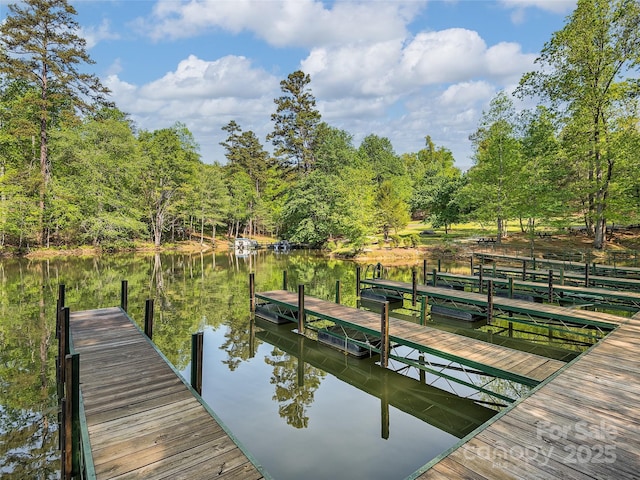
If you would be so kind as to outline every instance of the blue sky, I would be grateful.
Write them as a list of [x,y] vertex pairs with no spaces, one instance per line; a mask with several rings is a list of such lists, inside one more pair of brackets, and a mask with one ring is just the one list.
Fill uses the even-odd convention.
[[89,67],[112,91],[112,100],[136,122],[138,128],[150,130],[168,127],[178,121],[187,125],[199,144],[203,162],[225,161],[220,143],[226,136],[220,128],[233,119],[245,130],[253,130],[269,151],[265,136],[272,128],[273,99],[281,94],[279,82],[298,68],[311,75],[311,87],[324,122],[352,133],[356,147],[368,133],[390,138],[396,153],[415,152],[424,147],[424,137],[429,134],[437,145],[451,149],[460,168],[467,169],[472,163],[469,136],[477,128],[479,117],[499,90],[513,91],[523,73],[535,69],[534,61],[546,41],[562,27],[576,0],[409,0],[326,1],[312,0],[156,0],[70,1],[78,12],[77,18],[95,64]]

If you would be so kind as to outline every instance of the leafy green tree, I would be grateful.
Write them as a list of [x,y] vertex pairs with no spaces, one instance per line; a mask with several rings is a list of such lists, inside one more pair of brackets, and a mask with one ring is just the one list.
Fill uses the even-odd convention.
[[355,248],[361,246],[365,237],[372,231],[375,194],[371,171],[353,146],[351,136],[345,132],[323,124],[319,127],[315,145],[316,159],[316,169],[299,181],[292,189],[283,209],[283,218],[287,236],[294,241],[322,245],[331,239],[340,238],[348,239]]
[[[415,154],[407,154],[401,157],[413,182],[413,188],[409,202],[412,216],[419,217],[423,216],[433,222],[437,218],[438,227],[442,225],[448,228],[452,221],[457,221],[457,216],[452,208],[456,205],[443,197],[449,195],[449,185],[456,185],[461,176],[460,170],[455,166],[455,162],[451,151],[443,147],[436,147],[430,136],[425,136],[426,146]],[[444,206],[450,203],[449,208]]]
[[281,159],[282,165],[290,169],[294,168],[300,173],[310,173],[315,163],[313,148],[316,132],[321,116],[316,107],[316,101],[309,87],[311,80],[309,75],[301,71],[295,71],[289,75],[287,79],[280,82],[283,95],[274,100],[276,111],[270,118],[274,123],[274,130],[267,136],[267,140],[271,141],[275,148],[275,156]]
[[[49,235],[62,240],[80,241],[96,245],[116,243],[142,237],[147,232],[146,225],[141,221],[143,214],[138,180],[140,175],[138,145],[126,115],[113,109],[85,119],[82,123],[61,129],[52,135],[52,162],[59,174],[54,178],[49,197],[51,219],[48,223],[53,227]],[[76,232],[77,239],[60,237],[65,231],[69,234]]]
[[410,220],[409,207],[405,199],[406,196],[402,192],[407,189],[400,183],[405,181],[401,178],[399,179],[389,179],[385,180],[379,185],[377,193],[377,223],[384,236],[384,240],[388,240],[391,229],[397,234],[398,229],[405,227]]
[[[271,176],[269,171],[273,166],[269,154],[264,149],[257,137],[253,131],[242,132],[241,127],[234,121],[232,121],[221,129],[229,133],[228,139],[220,144],[226,149],[225,155],[228,159],[227,170],[228,178],[233,179],[237,186],[244,185],[243,189],[233,189],[241,195],[236,195],[236,200],[242,199],[245,203],[242,209],[248,212],[247,223],[247,234],[251,236],[265,230],[264,227],[272,222],[268,216],[269,212],[269,198],[263,195],[267,186],[267,179]],[[239,175],[242,179],[236,179]]]
[[[78,23],[73,19],[77,12],[66,0],[27,0],[20,3],[9,4],[8,8],[10,13],[0,25],[0,73],[11,79],[24,80],[38,89],[39,96],[31,98],[38,111],[41,179],[39,204],[43,223],[45,214],[45,200],[51,177],[51,165],[48,153],[48,135],[52,116],[61,103],[67,103],[73,108],[84,110],[91,109],[90,101],[106,103],[105,97],[109,92],[94,75],[81,72],[78,67],[83,64],[93,63],[86,51],[86,41],[77,35]],[[45,244],[47,240],[43,231],[41,241]]]
[[473,199],[473,205],[478,218],[486,220],[496,220],[498,244],[506,233],[505,222],[513,213],[512,204],[514,193],[519,187],[513,180],[520,170],[521,158],[521,146],[516,134],[516,125],[517,121],[512,101],[504,92],[500,92],[491,101],[489,110],[483,114],[479,128],[471,137],[475,150],[474,159],[475,163],[468,173],[467,191],[464,196],[468,199]]
[[169,220],[170,209],[183,196],[185,186],[193,182],[199,163],[199,155],[191,133],[183,124],[177,123],[172,127],[151,132],[146,131],[140,132],[139,139],[141,151],[141,170],[140,183],[142,193],[154,243],[157,248],[161,245],[162,235]]
[[636,0],[579,0],[577,6],[562,29],[554,33],[550,41],[546,43],[537,62],[543,68],[523,75],[518,92],[522,95],[539,96],[549,101],[553,109],[564,117],[566,146],[578,147],[565,150],[584,175],[582,195],[586,208],[586,224],[594,235],[594,248],[603,248],[605,241],[605,229],[611,186],[616,174],[616,159],[619,151],[615,147],[615,130],[619,128],[635,128],[632,123],[618,120],[627,115],[623,106],[637,97],[638,83],[630,74],[640,63],[640,3]]
[[[512,180],[519,186],[512,197],[513,213],[520,218],[522,231],[529,231],[533,237],[537,219],[563,224],[572,215],[579,210],[579,202],[575,201],[571,187],[571,179],[577,177],[574,167],[565,154],[557,134],[557,123],[551,111],[542,105],[534,111],[526,113],[523,119],[522,146],[522,163],[518,172],[513,173],[517,176]],[[522,219],[527,219],[526,228]]]

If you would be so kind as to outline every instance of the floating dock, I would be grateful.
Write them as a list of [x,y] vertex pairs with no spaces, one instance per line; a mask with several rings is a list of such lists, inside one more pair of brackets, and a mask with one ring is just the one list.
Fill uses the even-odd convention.
[[[573,302],[601,306],[612,306],[631,311],[640,311],[640,293],[635,291],[565,285],[557,283],[558,277],[552,278],[551,284],[548,277],[541,276],[537,278],[538,281],[526,281],[488,276],[483,276],[483,282],[492,281],[495,287],[504,293],[507,293],[511,282],[513,289],[513,294],[519,294],[530,295],[540,300],[552,300],[558,302]],[[440,272],[435,272],[436,278],[436,286],[448,286],[463,289],[468,286],[478,291],[480,280],[479,275],[469,275]]]
[[518,256],[477,252],[472,255],[483,262],[486,261],[498,262],[499,261],[522,264],[525,268],[534,270],[546,268],[550,269],[579,272],[584,272],[586,267],[592,275],[601,276],[635,279],[640,280],[640,267],[627,266],[580,262],[534,257]]
[[640,349],[640,314],[631,319],[623,319],[619,328],[585,353],[553,375],[525,398],[500,413],[485,426],[470,434],[457,445],[441,455],[410,476],[407,480],[422,480],[462,478],[473,479],[538,479],[555,478],[578,479],[637,479],[640,462],[640,414],[637,408],[637,399],[640,394],[640,358],[632,353]]
[[508,315],[518,315],[525,316],[530,322],[542,325],[552,321],[562,325],[574,325],[592,328],[600,332],[607,332],[616,328],[620,321],[621,317],[609,314],[576,309],[570,309],[562,307],[494,296],[489,299],[488,295],[425,285],[415,285],[405,282],[383,279],[364,279],[360,281],[362,285],[374,287],[379,290],[383,288],[393,292],[398,292],[407,295],[427,298],[430,304],[441,302],[464,310],[473,307],[477,310],[484,311],[490,317],[500,314],[504,314],[508,316],[509,321],[515,322],[519,319]]
[[79,369],[81,414],[80,420],[87,435],[83,442],[90,450],[90,458],[86,459],[87,478],[106,479],[134,478],[157,479],[165,478],[178,479],[208,478],[257,480],[270,477],[247,453],[216,416],[152,343],[135,325],[120,307],[70,313],[69,322],[71,348],[79,357]]
[[[531,386],[535,386],[562,367],[564,362],[496,345],[403,320],[388,318],[388,340],[396,345],[407,346],[420,352],[434,355],[498,377],[516,381]],[[381,324],[381,316],[375,313],[307,296],[303,296],[303,316],[325,320],[359,331],[378,339],[382,337]],[[277,305],[288,311],[298,312],[299,295],[285,290],[255,293],[256,301]],[[372,346],[371,351],[381,351]]]

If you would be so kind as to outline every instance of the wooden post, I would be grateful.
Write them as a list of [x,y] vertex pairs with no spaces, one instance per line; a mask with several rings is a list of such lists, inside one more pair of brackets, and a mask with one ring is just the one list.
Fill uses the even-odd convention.
[[563,266],[560,270],[560,284],[563,285],[564,285],[564,268]]
[[285,269],[283,272],[283,290],[287,290],[287,272]]
[[145,303],[144,330],[145,335],[150,339],[152,339],[153,331],[154,302],[154,299],[147,299]]
[[191,385],[196,392],[200,395],[202,394],[202,374],[203,352],[203,332],[199,332],[192,334],[191,372]]
[[298,333],[304,336],[305,330],[305,310],[304,301],[305,297],[304,290],[304,284],[299,284],[298,287]]
[[381,359],[380,363],[383,368],[388,368],[389,346],[389,301],[382,302],[381,317],[381,344],[380,348],[381,354]]
[[357,265],[356,270],[356,298],[360,300],[361,294],[361,290],[360,286],[361,280],[361,267]]
[[491,323],[493,315],[493,281],[489,279],[487,286],[487,323]]
[[437,264],[437,268],[438,272],[441,272],[441,260],[439,257]]
[[60,324],[59,322],[60,314],[61,309],[65,307],[65,284],[59,284],[58,289],[58,294],[56,312],[56,317],[57,321],[56,326],[56,338],[60,339],[60,332],[59,328]]
[[[419,370],[419,377],[420,383],[426,383],[426,372],[421,367]],[[425,361],[425,358],[423,354],[419,354],[419,361],[420,365],[424,365]]]
[[434,268],[432,271],[432,284],[435,288],[437,285],[437,270]]
[[548,299],[549,303],[553,303],[553,270],[549,268],[548,275]]
[[483,271],[484,269],[482,263],[479,268],[479,284],[478,291],[480,294],[483,293]]
[[128,281],[126,280],[122,280],[121,287],[121,308],[126,312],[127,312],[128,304]]
[[474,274],[474,266],[473,255],[471,255],[470,260],[470,275],[473,276]]
[[427,261],[425,258],[423,261],[423,284],[426,285],[427,283]]
[[522,271],[522,281],[526,281],[527,268],[526,264],[526,260],[523,260]]
[[341,304],[341,284],[340,280],[336,280],[336,294],[335,301],[337,304]]
[[514,298],[513,297],[514,281],[512,277],[509,277],[508,282],[508,294],[510,299]]
[[508,325],[508,336],[511,338],[513,338],[513,322],[509,322]]
[[412,305],[414,308],[417,304],[417,273],[415,269],[412,269]]
[[585,287],[589,287],[589,265],[587,262],[585,265]]
[[79,409],[79,354],[67,354],[64,360],[65,376],[66,380],[65,385],[64,413],[63,417],[64,439],[64,453],[63,478],[72,478],[79,474],[80,456],[79,457],[80,441]]
[[255,272],[254,274],[253,272],[249,274],[249,283],[250,305],[250,311],[251,313],[255,313],[256,306],[255,293]]
[[427,298],[424,294],[421,298],[421,302],[420,321],[420,325],[425,325],[426,319],[426,310]]

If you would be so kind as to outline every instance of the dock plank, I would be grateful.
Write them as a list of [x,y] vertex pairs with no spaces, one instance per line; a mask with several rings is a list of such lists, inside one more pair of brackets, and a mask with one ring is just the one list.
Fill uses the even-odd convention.
[[212,478],[212,472],[216,472],[215,478],[234,478],[246,480],[269,478],[260,466],[255,464],[211,414],[121,309],[114,308],[71,313],[70,332],[74,348],[80,357],[80,385],[95,470],[98,480],[133,478]]

